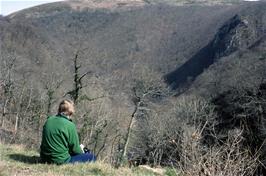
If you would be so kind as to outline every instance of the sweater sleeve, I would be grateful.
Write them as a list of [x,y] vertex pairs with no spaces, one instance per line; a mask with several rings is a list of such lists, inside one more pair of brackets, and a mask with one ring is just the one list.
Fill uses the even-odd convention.
[[76,128],[74,124],[72,125],[71,126],[69,133],[69,153],[72,155],[80,154],[83,153],[80,147],[79,142],[78,134]]

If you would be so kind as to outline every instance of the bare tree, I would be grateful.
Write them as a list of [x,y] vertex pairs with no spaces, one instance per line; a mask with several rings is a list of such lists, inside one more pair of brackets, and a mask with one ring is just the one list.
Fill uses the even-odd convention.
[[5,119],[8,112],[7,108],[13,96],[14,82],[14,69],[17,58],[17,57],[14,52],[8,54],[4,54],[2,51],[1,56],[2,56],[2,60],[1,77],[2,75],[1,82],[1,87],[3,90],[3,98],[2,115],[1,126],[4,127],[5,123]]
[[151,99],[162,96],[165,92],[162,82],[159,77],[154,79],[156,73],[149,69],[145,68],[145,66],[141,66],[133,69],[132,75],[141,75],[138,78],[133,80],[131,92],[131,100],[134,106],[133,112],[132,112],[127,126],[126,127],[126,133],[123,140],[124,142],[122,145],[120,163],[124,160],[129,160],[128,156],[133,152],[129,152],[129,148],[133,149],[132,148],[133,143],[137,140],[132,136],[138,136],[139,140],[144,140],[143,143],[145,146],[145,140],[140,138],[146,138],[145,123],[146,125],[148,120],[147,117],[151,110],[152,111],[151,107],[146,106],[149,104],[151,105]]
[[73,80],[74,86],[73,90],[70,91],[66,93],[66,95],[70,95],[74,102],[76,104],[81,95],[80,91],[81,91],[83,87],[84,89],[84,85],[82,81],[84,77],[90,73],[90,71],[88,71],[84,73],[80,73],[81,66],[80,63],[78,63],[80,55],[81,52],[85,50],[86,49],[80,50],[78,49],[75,54],[75,55],[73,59],[73,63],[74,71]]
[[45,91],[46,89],[47,101],[47,109],[46,114],[50,114],[51,113],[51,109],[53,104],[56,100],[55,96],[56,92],[61,86],[63,82],[62,78],[55,78],[54,75],[56,75],[52,73],[51,76],[47,76],[46,78],[42,79],[43,81],[42,80],[44,87]]

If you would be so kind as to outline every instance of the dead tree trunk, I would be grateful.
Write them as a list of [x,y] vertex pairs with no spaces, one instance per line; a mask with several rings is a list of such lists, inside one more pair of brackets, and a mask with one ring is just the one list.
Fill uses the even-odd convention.
[[127,154],[128,145],[130,140],[130,135],[131,137],[132,130],[134,123],[135,116],[138,110],[139,104],[139,102],[136,103],[138,104],[136,104],[133,112],[131,116],[130,121],[128,126],[126,135],[125,140],[125,144],[123,150],[123,155],[121,155],[125,158]]
[[125,159],[127,155],[129,142],[135,120],[136,116],[136,114],[140,105],[141,101],[141,97],[138,96],[137,93],[136,89],[134,87],[133,90],[134,96],[132,100],[135,106],[128,125],[126,134],[125,138],[125,142],[122,150],[122,156],[121,160],[123,158]]
[[66,93],[70,95],[73,100],[75,104],[77,103],[80,96],[80,92],[83,87],[82,80],[86,75],[90,73],[91,72],[87,72],[82,74],[80,72],[81,65],[78,64],[78,62],[79,54],[80,50],[78,50],[75,55],[73,60],[74,70],[74,86],[73,90],[72,90]]

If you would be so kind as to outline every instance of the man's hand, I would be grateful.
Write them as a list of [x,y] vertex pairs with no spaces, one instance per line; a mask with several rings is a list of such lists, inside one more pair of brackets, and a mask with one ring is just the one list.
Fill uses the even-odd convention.
[[84,154],[84,145],[82,144],[80,144],[80,147]]

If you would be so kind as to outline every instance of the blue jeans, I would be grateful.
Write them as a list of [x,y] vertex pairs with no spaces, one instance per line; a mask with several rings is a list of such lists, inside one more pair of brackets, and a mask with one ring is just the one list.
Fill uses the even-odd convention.
[[71,157],[71,158],[69,162],[70,163],[82,162],[80,163],[88,162],[95,162],[96,160],[96,156],[91,153],[82,153],[84,154],[80,154],[72,156]]

